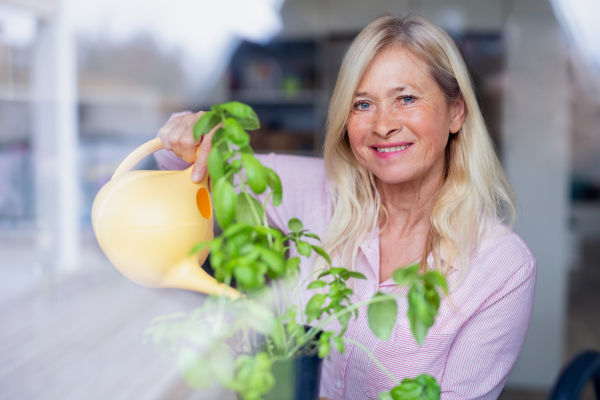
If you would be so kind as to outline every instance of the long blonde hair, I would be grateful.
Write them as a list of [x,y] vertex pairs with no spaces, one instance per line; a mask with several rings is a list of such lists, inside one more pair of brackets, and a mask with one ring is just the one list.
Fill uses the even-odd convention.
[[431,226],[421,262],[421,270],[428,269],[428,256],[432,254],[436,270],[447,274],[451,265],[460,270],[461,280],[469,266],[471,256],[488,230],[502,221],[511,227],[515,220],[514,194],[502,168],[479,108],[467,69],[459,52],[452,39],[438,26],[424,17],[413,14],[403,18],[386,13],[368,25],[355,39],[344,58],[330,104],[324,148],[325,167],[334,203],[334,211],[324,237],[324,245],[332,254],[340,257],[343,264],[353,268],[360,244],[369,232],[374,232],[378,223],[385,227],[388,217],[377,189],[375,177],[358,162],[352,153],[347,134],[347,124],[356,90],[366,70],[375,56],[388,46],[402,46],[427,63],[430,74],[442,91],[448,104],[462,97],[465,101],[467,112],[465,121],[459,132],[450,136],[446,149],[446,171],[444,180],[436,195],[434,207],[430,218]]

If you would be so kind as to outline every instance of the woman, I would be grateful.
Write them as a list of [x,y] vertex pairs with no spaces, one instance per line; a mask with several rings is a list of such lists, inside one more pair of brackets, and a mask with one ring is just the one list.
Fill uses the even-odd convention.
[[[285,186],[282,206],[268,211],[272,223],[285,231],[288,218],[299,217],[310,230],[324,237],[326,249],[336,257],[334,264],[350,266],[367,276],[367,280],[355,282],[355,302],[371,296],[375,291],[390,293],[398,290],[391,277],[395,269],[418,261],[423,269],[434,268],[445,274],[453,291],[443,300],[435,323],[421,347],[414,342],[406,315],[407,302],[399,302],[399,319],[388,342],[379,341],[370,331],[364,311],[350,325],[346,335],[365,345],[398,380],[428,372],[442,385],[442,399],[496,399],[503,387],[521,349],[531,317],[535,283],[535,261],[524,242],[501,221],[514,219],[512,191],[498,160],[481,115],[464,62],[450,37],[428,19],[413,15],[402,19],[384,14],[363,30],[345,55],[330,106],[324,160],[274,155],[261,156],[261,161],[279,173]],[[372,399],[395,385],[361,349],[349,346],[343,354],[335,353],[324,363],[321,396],[332,399]],[[191,131],[199,113],[176,116],[158,133],[169,152],[157,153],[157,161],[163,169],[183,168],[195,161],[193,180],[203,177],[211,140],[195,143]],[[300,268],[307,272],[313,267],[307,262]]]

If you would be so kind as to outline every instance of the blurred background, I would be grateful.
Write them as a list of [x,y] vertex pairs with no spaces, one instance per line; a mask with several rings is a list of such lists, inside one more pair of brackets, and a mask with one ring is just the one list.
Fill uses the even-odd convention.
[[[520,215],[516,230],[526,241],[538,261],[538,281],[534,313],[526,344],[501,399],[544,399],[563,364],[582,349],[600,349],[600,38],[600,2],[593,0],[172,0],[0,0],[0,399],[131,399],[172,400],[228,397],[216,389],[204,394],[192,391],[182,380],[173,361],[160,356],[152,344],[142,344],[142,333],[153,317],[194,308],[203,296],[179,290],[152,290],[134,285],[116,272],[100,251],[91,229],[90,212],[93,198],[128,153],[153,137],[173,112],[205,109],[218,102],[237,100],[253,105],[261,121],[261,129],[252,133],[252,144],[257,151],[320,156],[327,109],[342,57],[355,35],[382,12],[421,13],[441,25],[454,38],[470,70],[486,120],[518,198]],[[157,168],[151,156],[139,166],[145,169]]]

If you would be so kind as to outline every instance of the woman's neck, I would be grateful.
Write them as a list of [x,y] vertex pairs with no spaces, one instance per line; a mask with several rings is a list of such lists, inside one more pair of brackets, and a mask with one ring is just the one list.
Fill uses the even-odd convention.
[[423,178],[419,180],[398,184],[387,184],[378,180],[377,185],[381,199],[381,203],[387,211],[387,220],[386,229],[390,229],[397,235],[405,236],[418,232],[429,231],[430,225],[430,217],[433,209],[435,196],[443,180],[441,174],[433,178]]

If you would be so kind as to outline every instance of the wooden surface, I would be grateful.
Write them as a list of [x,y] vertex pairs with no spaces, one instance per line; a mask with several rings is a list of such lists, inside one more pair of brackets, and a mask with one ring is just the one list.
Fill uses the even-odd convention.
[[[9,239],[0,235],[0,281],[0,291],[11,294],[0,298],[0,399],[30,400],[139,400],[186,400],[231,398],[231,394],[227,394],[218,389],[204,393],[193,391],[182,380],[173,359],[162,357],[152,342],[143,345],[143,333],[154,317],[180,311],[189,311],[201,303],[205,296],[188,291],[144,288],[125,279],[107,262],[92,241],[88,241],[84,252],[88,265],[83,266],[77,273],[60,277],[50,277],[34,273],[35,265],[27,265],[31,261],[32,243],[27,237]],[[11,278],[21,291],[2,290],[10,285]]]

